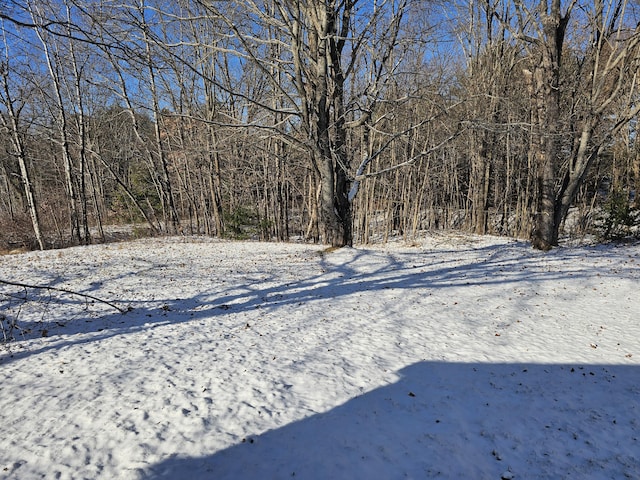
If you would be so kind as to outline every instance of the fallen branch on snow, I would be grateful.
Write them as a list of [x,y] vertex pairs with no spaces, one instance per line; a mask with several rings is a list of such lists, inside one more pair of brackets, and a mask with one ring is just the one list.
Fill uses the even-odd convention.
[[121,313],[125,313],[131,310],[128,308],[122,308],[109,301],[96,297],[92,295],[79,292],[63,288],[40,285],[34,285],[8,281],[0,279],[0,284],[20,287],[25,288],[39,289],[59,292],[82,297],[96,301],[107,305],[117,310]]

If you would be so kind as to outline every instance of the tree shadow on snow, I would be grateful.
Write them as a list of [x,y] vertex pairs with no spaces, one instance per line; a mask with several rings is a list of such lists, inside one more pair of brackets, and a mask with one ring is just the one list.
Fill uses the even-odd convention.
[[[159,282],[155,300],[136,300],[135,294],[117,301],[120,306],[133,308],[131,312],[124,314],[100,307],[99,311],[112,313],[94,313],[95,305],[82,298],[62,295],[55,299],[54,306],[43,313],[39,329],[34,328],[30,338],[46,329],[49,337],[59,332],[65,339],[23,351],[9,346],[9,351],[0,356],[0,364],[17,360],[30,355],[73,345],[98,341],[159,326],[200,320],[221,322],[221,328],[237,329],[244,320],[234,314],[260,309],[265,312],[274,312],[285,306],[294,306],[326,299],[337,299],[361,293],[395,289],[400,292],[420,288],[434,291],[461,287],[480,288],[498,285],[522,286],[535,293],[536,286],[550,282],[582,282],[609,276],[638,277],[638,269],[630,262],[627,270],[606,271],[581,264],[581,257],[594,253],[602,258],[625,256],[625,249],[561,249],[545,254],[533,251],[523,242],[514,242],[508,245],[492,245],[447,251],[440,250],[405,253],[392,250],[388,252],[358,248],[346,248],[333,253],[323,254],[317,262],[317,274],[302,279],[286,280],[263,264],[228,279],[224,285],[212,288],[203,283],[202,292],[188,298],[162,297],[163,292],[171,291],[170,285],[193,281],[188,272],[181,278],[175,276],[168,265],[145,260],[138,270],[131,270],[126,275],[141,275],[141,282]],[[86,292],[100,297],[102,289],[126,274],[110,278],[101,278],[98,274]],[[151,280],[143,278],[159,271],[167,271],[168,279],[157,275]],[[64,281],[59,275],[46,285],[55,287]],[[572,258],[572,269],[567,271],[567,258]],[[10,304],[6,302],[0,305],[0,314]],[[77,338],[73,335],[89,333],[91,337]],[[61,307],[62,317],[55,309],[55,304]],[[74,311],[70,318],[67,314],[67,307]],[[45,297],[51,293],[43,291]]]
[[[254,435],[250,432],[234,446],[199,458],[171,457],[147,469],[141,477],[147,480],[214,479],[357,479],[428,478],[467,479],[531,478],[544,479],[571,478],[637,478],[640,473],[640,412],[637,400],[640,393],[640,369],[631,366],[496,364],[421,362],[400,370],[397,382],[368,392],[332,409],[275,429]],[[287,394],[296,395],[296,385],[292,385]],[[211,435],[215,433],[203,431],[199,435]]]

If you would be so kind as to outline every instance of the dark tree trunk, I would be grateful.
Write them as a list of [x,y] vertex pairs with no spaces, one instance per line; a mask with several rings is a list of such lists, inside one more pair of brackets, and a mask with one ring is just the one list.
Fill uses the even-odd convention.
[[[560,150],[560,77],[561,55],[566,27],[569,17],[569,13],[562,17],[559,0],[553,0],[550,13],[544,9],[542,18],[544,38],[539,40],[541,63],[534,70],[532,81],[534,102],[532,107],[536,109],[534,131],[536,136],[534,144],[537,171],[538,201],[533,220],[533,228],[531,239],[534,248],[546,251],[557,245],[560,225],[557,208],[556,183]],[[541,2],[541,6],[547,2]]]

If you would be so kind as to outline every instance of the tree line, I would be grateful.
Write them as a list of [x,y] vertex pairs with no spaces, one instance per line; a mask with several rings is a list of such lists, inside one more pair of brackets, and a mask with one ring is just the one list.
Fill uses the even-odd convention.
[[638,140],[640,49],[640,2],[629,0],[455,0],[307,0],[11,0],[0,6],[0,238],[3,248],[20,245],[38,248],[105,241],[113,224],[135,224],[142,234],[183,233],[284,240],[299,238],[340,246],[401,235],[410,238],[425,230],[454,229],[529,238],[535,248],[546,250],[556,245],[562,232],[588,232],[598,208],[615,199],[625,208],[640,207],[640,148]]

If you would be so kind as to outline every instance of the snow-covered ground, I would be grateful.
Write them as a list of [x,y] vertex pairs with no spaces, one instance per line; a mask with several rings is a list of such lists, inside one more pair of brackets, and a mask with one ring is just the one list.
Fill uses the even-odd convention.
[[560,248],[548,253],[534,252],[527,244],[506,239],[447,235],[431,237],[411,246],[400,244],[322,252],[322,247],[298,244],[233,243],[197,238],[155,239],[0,257],[0,279],[74,290],[133,308],[125,315],[104,304],[64,293],[0,285],[0,314],[20,322],[15,341],[0,347],[0,478],[121,479],[534,479],[640,479],[640,245]]

